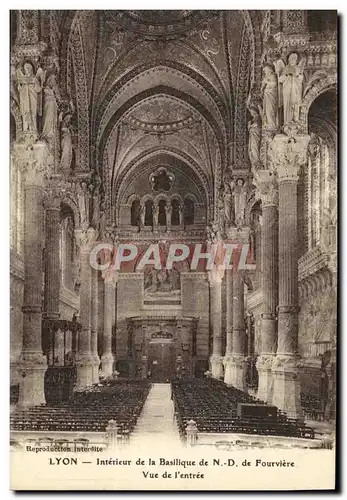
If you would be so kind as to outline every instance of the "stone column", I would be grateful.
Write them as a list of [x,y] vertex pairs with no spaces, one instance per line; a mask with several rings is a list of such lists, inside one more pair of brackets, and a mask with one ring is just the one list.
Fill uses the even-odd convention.
[[98,290],[98,271],[92,268],[91,273],[91,353],[93,360],[93,383],[99,383],[99,369],[100,359],[98,353],[98,309],[99,305]]
[[213,339],[212,350],[212,354],[210,358],[211,370],[213,378],[223,378],[223,367],[222,344],[222,281],[224,273],[224,270],[214,270],[212,271],[208,271],[208,277],[210,289],[211,310],[212,328]]
[[22,310],[23,314],[23,344],[20,362],[20,375],[19,406],[33,406],[45,403],[44,388],[44,376],[47,366],[47,359],[43,356],[41,343],[42,331],[42,271],[43,265],[42,256],[44,244],[43,203],[45,173],[47,173],[51,159],[46,143],[32,142],[34,138],[28,138],[27,142],[13,145],[13,160],[19,163],[20,167],[24,174],[24,297]]
[[103,344],[103,353],[101,358],[102,364],[102,371],[105,376],[110,376],[113,372],[114,357],[112,351],[112,332],[115,304],[115,288],[117,279],[115,273],[111,273],[107,271],[104,275],[104,321]]
[[231,385],[243,391],[246,391],[246,372],[247,366],[245,356],[245,334],[244,311],[244,282],[240,272],[235,272],[233,278],[233,350],[230,363],[231,379]]
[[309,140],[309,135],[295,135],[289,130],[289,135],[276,135],[271,143],[270,156],[278,177],[279,213],[279,295],[278,318],[278,342],[276,358],[273,367],[274,386],[272,403],[292,417],[302,418],[302,411],[300,401],[300,388],[298,342],[298,259],[297,248],[298,244],[297,231],[297,186],[300,166],[305,163],[307,155],[307,148]]
[[81,281],[80,294],[80,320],[82,327],[79,338],[79,347],[77,357],[77,376],[76,389],[80,390],[93,384],[93,371],[94,361],[91,350],[91,307],[92,289],[91,285],[92,275],[92,268],[90,264],[90,255],[96,236],[96,231],[90,227],[86,230],[75,230],[76,240],[79,247],[80,261],[80,277]]
[[223,362],[225,372],[224,375],[224,382],[228,385],[232,385],[232,373],[231,375],[233,344],[233,270],[229,268],[226,272],[226,330],[226,350]]
[[[230,375],[229,384],[241,390],[246,391],[246,375],[247,365],[245,357],[245,333],[244,310],[244,284],[243,271],[238,268],[240,262],[237,260],[232,271],[233,273],[232,299],[233,303],[233,326],[232,349],[232,354],[228,362],[228,370],[230,370]],[[240,245],[249,243],[249,228],[244,227],[239,229],[233,228],[229,229],[229,239],[235,243],[237,242]]]
[[261,286],[263,302],[263,308],[261,316],[261,349],[257,360],[258,380],[258,398],[262,401],[271,403],[273,392],[272,365],[276,354],[277,338],[277,321],[278,291],[278,216],[277,207],[278,199],[277,184],[274,173],[269,170],[259,170],[254,177],[254,183],[257,189],[257,196],[261,199],[262,203],[261,236],[261,262],[256,264],[261,267]]
[[44,309],[45,317],[53,319],[59,317],[59,301],[61,276],[60,265],[60,206],[61,202],[60,197],[55,189],[48,188],[47,196],[45,201],[46,209],[46,220],[45,231],[46,235],[45,250],[45,277],[44,300]]

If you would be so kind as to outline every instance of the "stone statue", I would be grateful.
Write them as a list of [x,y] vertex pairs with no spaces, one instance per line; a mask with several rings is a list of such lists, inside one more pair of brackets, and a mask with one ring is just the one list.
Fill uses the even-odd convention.
[[146,208],[145,204],[141,204],[143,205],[140,205],[140,225],[141,227],[145,226],[145,218]]
[[244,222],[245,213],[246,197],[246,191],[244,179],[240,178],[236,180],[236,185],[234,191],[235,220],[236,224],[239,227],[243,226]]
[[55,74],[51,73],[47,78],[43,90],[43,123],[41,137],[50,140],[55,136],[57,125],[57,120],[58,106],[57,102],[60,101],[60,96]]
[[23,132],[32,132],[33,134],[37,134],[37,114],[41,115],[41,98],[40,94],[42,90],[42,84],[44,77],[44,71],[40,67],[35,76],[33,67],[31,63],[27,62],[23,65],[24,74],[20,69],[17,69],[16,74],[17,85],[19,94],[20,111],[22,116],[23,128]]
[[63,173],[69,174],[71,169],[72,160],[73,154],[73,149],[71,129],[71,124],[70,126],[71,118],[71,114],[67,114],[63,117],[61,113],[59,119],[61,122],[61,151],[60,168]]
[[291,122],[298,122],[303,90],[303,80],[304,76],[303,73],[305,62],[304,58],[298,61],[298,53],[291,53],[288,58],[288,62],[287,67],[281,59],[276,62],[276,71],[279,77],[279,82],[282,86],[282,91],[280,95],[283,101],[283,123],[285,125]]
[[184,226],[184,208],[180,203],[178,207],[179,215],[179,222],[180,226]]
[[106,227],[106,207],[104,199],[100,204],[100,227],[99,225],[100,230],[100,234],[103,235],[105,231]]
[[263,116],[263,124],[266,129],[272,130],[276,130],[278,126],[278,84],[277,77],[274,70],[272,66],[268,64],[266,64],[263,69],[263,78],[261,88],[263,99],[263,106],[262,110]]
[[171,272],[171,278],[172,290],[180,290],[180,275],[179,271],[175,268],[173,268]]
[[93,203],[92,208],[93,208],[92,215],[92,225],[95,229],[99,227],[100,218],[100,214],[99,193],[99,188],[97,185],[93,191],[92,199]]
[[154,204],[153,209],[153,222],[154,226],[156,226],[158,225],[159,213],[159,206],[156,204]]
[[169,204],[165,206],[166,218],[166,222],[167,226],[171,226],[171,222],[172,208],[171,204]]
[[248,152],[251,165],[256,168],[260,163],[260,152],[261,130],[261,116],[259,111],[256,107],[252,106],[248,109],[253,119],[248,122],[249,141],[248,142]]
[[206,234],[208,243],[217,243],[221,241],[222,239],[220,230],[219,226],[219,222],[212,222],[206,229]]
[[87,228],[89,224],[89,193],[87,184],[84,180],[79,184],[77,184],[77,196],[79,209],[80,213],[81,225],[82,228]]
[[225,205],[224,198],[223,193],[224,195],[224,191],[223,187],[220,191],[219,196],[217,202],[217,211],[218,215],[217,216],[219,228],[223,229],[224,231],[225,223]]
[[153,268],[150,268],[145,274],[145,282],[144,286],[148,293],[153,293],[157,291],[159,283],[157,275],[157,270]]
[[224,216],[225,222],[228,227],[234,222],[233,205],[233,199],[232,188],[229,182],[224,181]]

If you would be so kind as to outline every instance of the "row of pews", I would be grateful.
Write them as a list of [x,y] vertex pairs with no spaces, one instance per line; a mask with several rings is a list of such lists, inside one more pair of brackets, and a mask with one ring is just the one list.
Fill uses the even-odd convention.
[[23,410],[18,409],[11,413],[10,420],[10,427],[12,431],[35,431],[40,432],[44,431],[79,432],[105,432],[110,420],[115,420],[117,424],[117,433],[128,437],[135,427],[152,384],[146,380],[111,380],[101,384],[95,385],[91,388],[82,392],[74,393],[69,401],[56,404],[48,404]]
[[[174,403],[175,413],[181,438],[185,439],[187,424],[193,419],[200,433],[237,433],[271,436],[300,437],[314,439],[314,430],[295,419],[288,418],[275,407],[271,407],[243,392],[233,387],[228,387],[221,381],[210,378],[202,379],[173,379],[172,384],[172,398]],[[246,406],[251,411],[246,415],[239,411]],[[261,415],[264,409],[268,411]]]

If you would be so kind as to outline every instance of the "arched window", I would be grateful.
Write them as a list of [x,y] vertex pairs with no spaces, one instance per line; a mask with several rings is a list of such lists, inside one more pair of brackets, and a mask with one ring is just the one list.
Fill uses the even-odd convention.
[[194,203],[191,199],[187,198],[184,201],[184,221],[185,225],[189,225],[194,224]]
[[131,209],[131,224],[132,226],[136,226],[139,224],[140,208],[140,201],[137,199],[132,202]]
[[180,214],[179,212],[180,208],[179,204],[180,205],[178,200],[174,199],[172,202],[171,222],[171,225],[179,225],[180,223]]
[[152,226],[153,224],[153,201],[151,200],[147,200],[145,203],[145,225],[148,226]]
[[166,201],[164,200],[160,200],[158,205],[159,209],[158,220],[158,224],[162,226],[166,226],[166,211],[165,209],[166,205]]

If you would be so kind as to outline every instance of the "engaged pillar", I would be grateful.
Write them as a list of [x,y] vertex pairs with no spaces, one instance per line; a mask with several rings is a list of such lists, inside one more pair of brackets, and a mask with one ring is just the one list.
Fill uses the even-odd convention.
[[29,143],[15,144],[13,150],[13,159],[18,162],[24,175],[24,277],[23,326],[23,344],[20,362],[20,385],[18,406],[33,406],[45,403],[44,388],[44,376],[47,366],[47,359],[43,356],[41,343],[42,331],[42,257],[44,244],[43,219],[44,174],[48,173],[48,166],[50,158],[47,145],[43,143]]
[[[245,357],[245,340],[244,303],[244,283],[243,272],[240,268],[240,262],[238,260],[232,271],[233,275],[232,300],[233,300],[233,327],[232,350],[232,355],[229,362],[230,368],[230,385],[244,391],[246,390],[246,379],[247,363]],[[249,243],[249,228],[244,227],[242,228],[229,230],[229,237],[233,242],[237,243],[241,246]]]
[[212,327],[213,340],[212,353],[210,357],[210,361],[212,377],[218,379],[223,377],[223,367],[222,344],[222,282],[224,271],[216,270],[214,271],[209,271],[208,275],[210,290],[211,309]]
[[272,365],[276,354],[277,340],[277,321],[278,291],[278,213],[277,208],[278,200],[277,183],[274,172],[267,170],[259,170],[254,177],[254,183],[257,189],[257,195],[261,199],[262,203],[261,240],[261,263],[257,264],[261,266],[261,285],[263,301],[263,311],[261,317],[261,349],[257,360],[258,380],[258,398],[262,401],[271,403],[273,395],[273,388]]
[[45,213],[46,217],[45,232],[46,236],[45,249],[45,277],[44,300],[44,309],[45,317],[52,319],[60,318],[59,307],[60,285],[61,280],[60,271],[60,205],[61,201],[57,190],[48,188],[45,203],[46,209]]
[[98,271],[92,268],[91,273],[91,355],[93,359],[93,383],[99,383],[99,371],[100,359],[98,353],[98,307],[99,303],[98,296]]
[[276,357],[273,367],[274,387],[272,403],[292,417],[297,418],[302,418],[302,411],[300,401],[299,354],[298,353],[298,258],[297,249],[298,245],[297,230],[297,187],[299,170],[306,160],[309,135],[292,135],[278,135],[274,137],[271,146],[270,155],[278,178],[279,212],[279,293],[278,320],[278,343]]
[[114,357],[112,351],[112,332],[115,304],[116,275],[107,271],[104,277],[104,321],[103,344],[103,353],[101,358],[102,364],[103,375],[108,376],[112,375],[113,371]]
[[228,385],[232,385],[232,369],[233,337],[233,275],[233,270],[229,268],[226,272],[226,350],[223,362],[224,366],[224,382]]
[[96,236],[96,231],[91,227],[86,230],[76,230],[76,239],[79,245],[80,261],[80,275],[81,279],[80,298],[80,320],[82,327],[79,340],[79,351],[77,355],[77,376],[76,389],[79,390],[84,388],[93,384],[93,368],[95,360],[93,358],[91,348],[91,294],[92,268],[90,264],[90,255]]

